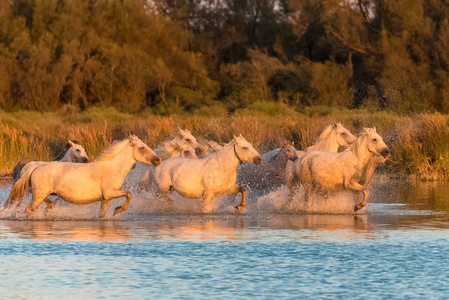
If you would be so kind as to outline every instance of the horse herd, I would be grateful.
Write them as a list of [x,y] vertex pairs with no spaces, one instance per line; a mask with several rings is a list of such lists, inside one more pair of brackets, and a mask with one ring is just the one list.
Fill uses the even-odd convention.
[[[174,191],[186,198],[203,198],[203,213],[211,212],[211,199],[220,195],[241,193],[241,201],[235,208],[242,211],[246,204],[246,187],[256,187],[260,189],[272,189],[287,183],[290,203],[302,184],[305,192],[304,203],[308,206],[314,193],[327,197],[330,193],[346,190],[354,192],[354,212],[365,206],[368,195],[368,188],[376,167],[385,164],[389,159],[390,151],[375,128],[364,128],[363,132],[356,137],[338,122],[325,128],[314,145],[302,151],[296,150],[293,143],[285,142],[282,147],[261,155],[242,136],[234,137],[229,143],[223,146],[211,141],[200,142],[187,130],[177,129],[171,139],[165,141],[153,151],[135,135],[112,144],[94,161],[88,163],[88,157],[83,147],[77,141],[70,141],[57,161],[47,162],[23,160],[18,163],[13,172],[14,186],[3,208],[20,205],[27,193],[32,192],[32,199],[25,211],[29,217],[42,203],[46,202],[46,212],[56,204],[47,197],[53,194],[72,204],[85,204],[101,201],[100,218],[104,218],[111,200],[115,198],[126,197],[125,202],[114,209],[114,215],[127,210],[132,197],[131,192],[123,190],[123,186],[138,183],[139,188],[155,190],[158,199],[174,205],[170,195]],[[344,151],[337,152],[344,146]]]

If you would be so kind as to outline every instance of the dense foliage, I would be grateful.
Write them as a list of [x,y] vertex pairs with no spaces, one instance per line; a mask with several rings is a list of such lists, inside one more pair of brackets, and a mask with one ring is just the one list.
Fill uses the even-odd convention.
[[435,110],[445,113],[449,111],[449,4],[442,0],[170,0],[0,0],[0,108],[8,110],[22,109],[45,110],[80,110],[97,105],[114,106],[123,111],[134,112],[147,109],[156,114],[198,110],[213,105],[219,105],[230,112],[261,100],[283,102],[301,111],[307,106],[318,105],[345,107],[367,107],[405,112]]

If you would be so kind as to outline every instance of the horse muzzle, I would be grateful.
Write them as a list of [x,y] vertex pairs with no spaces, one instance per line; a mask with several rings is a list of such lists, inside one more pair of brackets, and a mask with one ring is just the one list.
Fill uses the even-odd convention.
[[389,158],[390,156],[390,150],[387,148],[385,148],[381,151],[381,155],[385,158]]
[[88,163],[88,158],[84,157],[79,157],[81,158],[76,158],[75,162],[78,163]]
[[254,164],[258,166],[261,165],[262,165],[263,161],[261,157],[262,156],[258,156],[253,159]]
[[198,156],[196,157],[201,157],[204,153],[203,149],[199,147],[198,147],[196,148],[195,149],[195,154]]
[[291,161],[294,162],[298,159],[298,156],[294,155],[296,156],[292,156],[287,159]]
[[161,164],[161,160],[160,157],[156,156],[157,157],[153,157],[151,160],[151,164],[156,167],[160,165]]

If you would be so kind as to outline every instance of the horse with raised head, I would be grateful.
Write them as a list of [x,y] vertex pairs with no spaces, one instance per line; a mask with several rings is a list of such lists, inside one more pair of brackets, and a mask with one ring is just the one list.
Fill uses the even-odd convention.
[[254,164],[244,163],[238,166],[237,173],[237,181],[239,185],[253,186],[257,188],[271,188],[285,184],[284,171],[288,162],[293,162],[298,159],[297,151],[294,147],[294,142],[285,142],[279,152],[270,161],[266,162],[261,166],[257,168]]
[[363,200],[355,205],[354,212],[364,207],[369,193],[367,189],[367,176],[373,176],[369,168],[369,164],[381,161],[371,157],[377,155],[387,159],[390,155],[390,151],[379,134],[374,129],[365,128],[363,132],[349,148],[342,152],[336,153],[321,151],[309,151],[300,159],[295,163],[294,176],[301,181],[305,190],[305,203],[308,205],[311,193],[318,193],[326,196],[331,192],[335,192],[347,190],[357,191],[361,191],[363,195]]
[[27,216],[31,215],[45,200],[48,209],[52,207],[52,201],[47,198],[50,194],[55,194],[67,202],[75,204],[86,204],[101,201],[100,218],[104,218],[111,199],[122,197],[126,197],[124,204],[115,208],[114,215],[127,210],[132,196],[130,192],[121,190],[125,178],[130,169],[137,161],[156,166],[160,165],[161,160],[151,149],[136,136],[130,136],[129,138],[113,144],[97,159],[90,163],[83,164],[60,162],[51,162],[36,166],[25,173],[13,186],[9,199],[22,199],[25,194],[32,190],[32,200],[26,210]]
[[[88,157],[83,146],[79,144],[79,142],[75,140],[69,140],[65,146],[63,151],[58,154],[53,161],[67,162],[78,163],[87,163],[89,158]],[[29,159],[23,159],[17,163],[18,164],[14,167],[12,175],[14,182],[20,179],[23,173],[26,173],[30,169],[42,164],[47,163],[43,161],[33,161]]]
[[155,170],[154,177],[158,187],[158,197],[173,202],[168,196],[173,190],[184,197],[194,199],[203,198],[203,213],[211,212],[210,202],[213,197],[225,194],[229,194],[242,193],[242,198],[240,204],[235,207],[240,210],[246,205],[246,190],[242,187],[236,184],[237,174],[237,167],[239,163],[244,161],[251,162],[257,165],[261,165],[263,161],[259,153],[241,135],[235,138],[216,153],[200,159],[173,158],[162,162],[161,166]]

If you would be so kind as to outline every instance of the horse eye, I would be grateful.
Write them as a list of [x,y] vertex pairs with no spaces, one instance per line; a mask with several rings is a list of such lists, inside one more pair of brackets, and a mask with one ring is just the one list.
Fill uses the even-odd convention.
[[248,150],[248,147],[242,147],[243,150]]
[[184,151],[184,154],[187,155],[189,154],[189,151]]
[[146,148],[142,146],[143,147],[139,147],[140,150],[144,150]]
[[375,142],[377,142],[377,139],[375,138],[372,140]]
[[75,150],[78,152],[80,152],[80,150],[78,149]]
[[343,131],[342,135],[346,135],[345,131],[344,133]]
[[187,142],[191,142],[191,140],[190,139],[186,139]]

